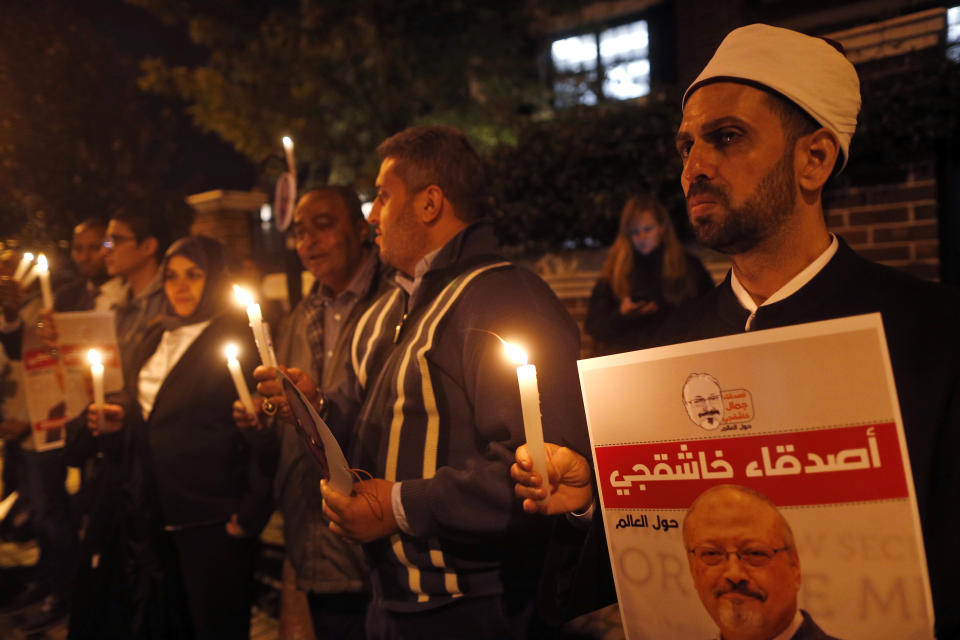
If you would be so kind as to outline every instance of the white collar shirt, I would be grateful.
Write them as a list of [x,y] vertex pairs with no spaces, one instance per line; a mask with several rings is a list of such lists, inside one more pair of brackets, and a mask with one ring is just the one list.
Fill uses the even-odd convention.
[[743,308],[750,312],[744,330],[749,332],[759,307],[770,305],[783,300],[794,294],[808,283],[823,269],[836,253],[839,247],[839,243],[835,235],[831,234],[831,242],[827,249],[811,263],[758,306],[738,279],[735,272],[731,269],[731,288]]

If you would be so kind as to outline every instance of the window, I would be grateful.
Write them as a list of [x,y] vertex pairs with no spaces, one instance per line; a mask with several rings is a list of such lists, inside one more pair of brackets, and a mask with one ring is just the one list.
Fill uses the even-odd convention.
[[650,91],[649,37],[647,21],[640,20],[588,33],[556,40],[551,43],[551,56],[554,72],[554,92],[556,106],[563,107],[579,104],[592,105],[604,99],[626,100],[647,95]]
[[947,56],[952,60],[960,62],[960,6],[955,6],[947,10],[947,33],[946,38]]

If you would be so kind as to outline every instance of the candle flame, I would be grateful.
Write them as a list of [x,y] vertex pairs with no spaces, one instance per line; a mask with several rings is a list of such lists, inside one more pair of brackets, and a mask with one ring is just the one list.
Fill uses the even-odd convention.
[[251,294],[245,289],[235,284],[233,286],[234,294],[238,303],[245,307],[251,306],[255,303]]
[[32,252],[25,252],[23,255],[23,259],[28,262],[32,262],[33,261],[35,256]]
[[102,366],[102,359],[101,355],[97,349],[90,348],[88,352],[87,357],[89,363],[93,366]]
[[228,343],[225,348],[225,354],[228,360],[232,360],[237,358],[238,354],[238,348],[236,344],[232,343]]
[[282,141],[283,144],[285,148],[289,150],[289,149],[293,148],[293,141],[291,137],[287,136],[283,136]]
[[44,253],[40,253],[37,258],[37,268],[39,273],[48,271],[49,266],[47,258]]
[[497,336],[503,345],[507,356],[513,362],[518,365],[524,365],[528,364],[528,356],[526,352],[523,348],[516,344],[508,342]]

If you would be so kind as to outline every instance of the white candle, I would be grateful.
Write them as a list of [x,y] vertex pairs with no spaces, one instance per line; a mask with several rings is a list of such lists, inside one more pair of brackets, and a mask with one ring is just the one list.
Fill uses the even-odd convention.
[[292,139],[288,136],[283,136],[282,141],[284,148],[288,170],[296,177],[296,169],[294,155],[294,144]]
[[549,479],[541,418],[540,402],[536,370],[535,366],[527,363],[528,358],[526,352],[518,346],[501,340],[507,352],[508,357],[519,365],[517,371],[526,443],[533,465],[533,469],[541,478],[548,496],[540,503],[545,503],[549,500],[550,490]]
[[103,405],[104,407],[104,368],[102,361],[101,354],[95,349],[90,349],[87,355],[91,373],[94,399],[94,404],[99,410],[99,424],[102,432],[104,425]]
[[239,303],[245,307],[249,322],[262,364],[272,367],[277,367],[277,362],[273,350],[268,330],[264,322],[259,304],[255,303],[249,292],[234,284],[234,293]]
[[240,400],[249,415],[255,415],[255,408],[245,380],[242,374],[239,362],[237,358],[238,350],[236,345],[231,343],[226,346],[225,351],[228,367]]
[[28,270],[26,274],[20,282],[22,288],[25,289],[31,285],[34,280],[38,277],[39,269],[39,261],[33,264],[32,268]]
[[44,309],[52,309],[53,305],[53,298],[50,281],[49,267],[46,256],[41,252],[37,258],[37,268],[41,286],[43,306]]
[[12,277],[12,279],[19,282],[30,267],[34,259],[34,255],[30,252],[25,252],[22,257],[18,266]]

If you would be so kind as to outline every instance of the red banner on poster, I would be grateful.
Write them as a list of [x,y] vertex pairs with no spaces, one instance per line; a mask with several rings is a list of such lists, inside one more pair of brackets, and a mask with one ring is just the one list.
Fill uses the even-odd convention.
[[762,493],[781,506],[816,505],[907,498],[908,494],[895,422],[794,432],[691,440],[650,444],[596,446],[597,471],[606,508],[687,508],[696,496],[712,486],[731,483],[748,486]]

